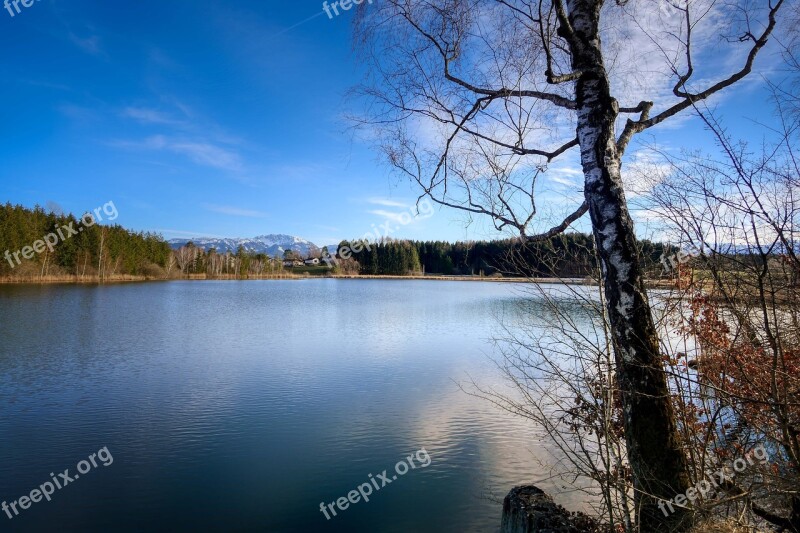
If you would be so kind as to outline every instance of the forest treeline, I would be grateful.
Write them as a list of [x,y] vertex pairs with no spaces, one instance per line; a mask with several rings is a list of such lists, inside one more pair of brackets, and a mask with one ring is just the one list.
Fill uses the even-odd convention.
[[[0,276],[34,278],[63,277],[111,279],[115,276],[132,276],[160,279],[197,276],[216,278],[232,277],[241,278],[284,275],[296,269],[286,268],[280,259],[261,254],[252,254],[240,249],[235,253],[205,250],[190,243],[174,251],[160,234],[132,232],[118,225],[84,224],[74,215],[49,212],[40,207],[29,208],[7,204],[0,206],[0,253],[5,254],[0,266]],[[586,234],[572,233],[557,236],[545,241],[526,243],[511,239],[507,240],[450,243],[441,241],[404,241],[387,239],[377,243],[342,241],[335,261],[330,261],[337,273],[372,275],[403,275],[420,274],[559,277],[586,277],[597,268],[592,237]],[[659,261],[665,253],[674,252],[675,247],[642,240],[642,258],[649,272],[658,276],[662,268]],[[63,237],[52,249],[40,247],[42,253],[28,252],[28,258],[18,264],[13,254],[29,248],[49,234],[58,234],[60,228]],[[67,226],[81,231],[63,231]],[[320,268],[313,273],[326,273],[326,269]]]
[[[361,275],[406,275],[410,273],[418,273],[450,275],[497,275],[576,278],[590,276],[597,268],[593,236],[581,233],[566,233],[545,240],[532,242],[521,242],[517,239],[450,243],[442,241],[385,241],[371,244],[363,241],[343,241],[339,246],[340,251],[345,249],[351,251],[347,256],[356,263],[355,267]],[[661,258],[673,254],[678,250],[673,246],[642,240],[640,244],[640,253],[646,271],[652,275],[658,276],[663,269]],[[340,259],[337,263],[347,265]]]
[[[171,260],[172,252],[170,247],[161,236],[156,234],[131,232],[118,225],[102,225],[92,222],[91,213],[79,218],[71,214],[56,214],[37,206],[32,209],[8,203],[0,207],[0,253],[4,254],[0,265],[0,275],[8,277],[49,277],[68,276],[110,278],[121,275],[157,277],[165,272]],[[58,242],[54,246],[34,247],[37,241],[43,241],[47,235],[58,236]]]

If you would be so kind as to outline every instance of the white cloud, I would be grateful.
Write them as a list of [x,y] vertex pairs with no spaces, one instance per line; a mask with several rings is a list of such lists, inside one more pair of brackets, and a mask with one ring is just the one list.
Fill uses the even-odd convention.
[[629,201],[633,201],[637,198],[649,194],[652,189],[671,172],[671,167],[667,161],[650,147],[645,147],[631,152],[626,155],[626,160],[623,166],[622,176],[625,192]]
[[208,143],[198,142],[176,142],[169,145],[168,149],[187,156],[196,163],[217,168],[229,170],[240,170],[242,166],[241,160],[238,154],[220,147]]
[[142,141],[114,141],[109,144],[113,146],[130,149],[161,151],[168,151],[186,156],[196,164],[232,171],[242,170],[243,164],[238,153],[204,141],[180,140],[172,139],[163,135],[157,135],[146,138]]
[[556,175],[558,174],[548,175],[548,180],[565,186],[572,187],[579,185],[579,181],[572,179],[568,177],[563,177]]
[[122,114],[124,117],[133,119],[143,123],[153,124],[174,125],[180,124],[180,122],[159,111],[152,109],[137,107],[128,107],[123,110]]
[[410,204],[393,200],[382,198],[370,198],[366,200],[370,204],[388,207],[409,208]]

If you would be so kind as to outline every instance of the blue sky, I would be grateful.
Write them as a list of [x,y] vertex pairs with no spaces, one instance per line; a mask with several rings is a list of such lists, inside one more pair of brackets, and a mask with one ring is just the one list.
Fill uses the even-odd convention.
[[[0,200],[29,206],[57,204],[66,211],[83,212],[113,200],[120,214],[117,222],[130,229],[160,231],[166,238],[197,236],[248,237],[268,233],[285,233],[302,236],[322,245],[365,234],[388,217],[407,211],[416,198],[417,189],[390,176],[390,170],[370,147],[353,138],[343,117],[347,90],[360,81],[364,70],[353,53],[351,34],[352,11],[330,20],[322,11],[321,2],[313,0],[181,0],[157,1],[40,0],[13,17],[0,9],[0,103]],[[398,229],[393,237],[455,240],[498,237],[489,223],[479,221],[467,227],[461,213],[439,209],[434,216]],[[758,83],[751,83],[747,89],[718,102],[733,128],[746,128],[750,119],[768,113]],[[700,147],[709,143],[696,121],[683,120],[680,127],[653,130],[665,145]],[[554,205],[575,202],[575,187],[555,184],[548,196]]]

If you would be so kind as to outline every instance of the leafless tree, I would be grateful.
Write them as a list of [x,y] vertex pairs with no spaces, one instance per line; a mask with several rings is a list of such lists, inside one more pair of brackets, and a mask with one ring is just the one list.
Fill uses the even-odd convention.
[[[358,14],[357,45],[371,65],[369,77],[358,94],[366,100],[363,123],[368,125],[394,169],[419,185],[423,194],[442,205],[492,219],[498,230],[512,229],[524,238],[535,239],[557,234],[589,212],[602,267],[605,296],[623,402],[627,451],[633,473],[637,514],[642,530],[651,531],[682,527],[688,516],[676,512],[667,523],[657,508],[657,498],[669,498],[688,489],[687,463],[678,439],[652,315],[637,254],[637,243],[621,180],[622,157],[634,137],[746,78],[775,28],[783,1],[761,2],[702,0],[620,1],[615,4],[592,0],[388,0],[378,4],[363,4]],[[556,226],[534,235],[537,185],[554,161],[571,155],[578,148],[584,177],[584,199]],[[705,46],[713,40],[717,53],[734,58],[724,70]]]
[[695,270],[688,296],[676,301],[690,303],[680,310],[685,337],[691,340],[688,350],[696,371],[674,367],[672,377],[683,398],[702,412],[702,423],[684,410],[681,425],[695,471],[702,472],[718,468],[720,459],[730,458],[757,444],[766,444],[771,453],[771,468],[760,472],[759,483],[743,486],[736,480],[723,486],[723,495],[705,502],[706,510],[717,512],[718,505],[735,503],[781,529],[800,532],[800,291],[800,162],[795,151],[800,135],[800,118],[790,104],[796,97],[791,88],[773,85],[779,125],[763,129],[772,140],[754,151],[747,142],[734,142],[711,111],[701,106],[696,111],[717,142],[720,156],[690,151],[677,154],[658,150],[660,170],[638,177],[648,190],[641,201],[663,221],[673,240],[698,252],[686,264]]

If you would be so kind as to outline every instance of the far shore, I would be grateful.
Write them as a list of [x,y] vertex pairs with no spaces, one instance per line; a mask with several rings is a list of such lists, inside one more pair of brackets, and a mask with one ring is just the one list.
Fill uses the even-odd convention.
[[[186,277],[163,278],[143,276],[117,275],[108,277],[101,280],[96,276],[48,276],[43,278],[39,277],[0,277],[0,285],[43,285],[58,284],[91,285],[152,282],[187,281],[239,281],[278,280],[295,281],[315,279],[368,280],[399,280],[450,281],[506,283],[530,283],[564,285],[583,285],[592,286],[598,284],[594,279],[586,278],[540,278],[481,276],[434,275],[411,275],[407,276],[387,275],[347,275],[343,274],[315,275],[284,274],[280,275],[252,276],[244,278],[229,276],[208,277],[204,275],[193,275]],[[674,285],[668,280],[648,280],[647,285],[651,288],[667,288]]]

